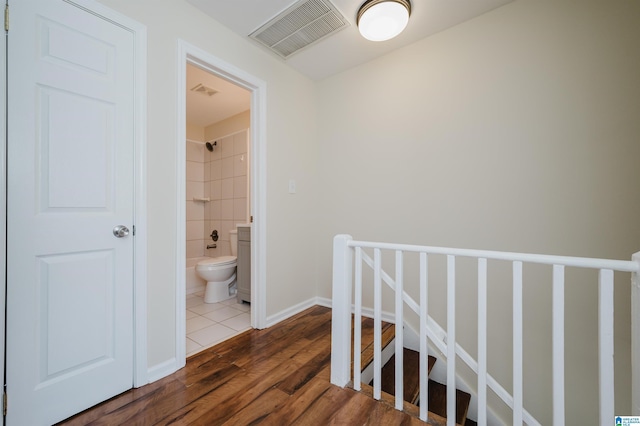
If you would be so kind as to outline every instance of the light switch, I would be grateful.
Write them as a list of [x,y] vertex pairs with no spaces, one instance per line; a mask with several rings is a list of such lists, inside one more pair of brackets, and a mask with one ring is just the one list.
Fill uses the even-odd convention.
[[291,194],[295,194],[296,192],[296,182],[294,179],[290,179],[289,182],[289,193]]

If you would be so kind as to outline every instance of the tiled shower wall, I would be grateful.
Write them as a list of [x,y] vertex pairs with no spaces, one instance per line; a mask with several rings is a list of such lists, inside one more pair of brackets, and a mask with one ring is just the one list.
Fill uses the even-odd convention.
[[[218,140],[213,152],[209,152],[203,143],[187,141],[186,146],[186,255],[187,259],[205,256],[216,257],[230,254],[229,232],[238,223],[248,223],[248,192],[248,155],[247,130]],[[214,243],[210,236],[213,229],[218,230],[219,237],[216,249],[206,249],[206,245]],[[195,201],[194,198],[209,198],[210,201]]]

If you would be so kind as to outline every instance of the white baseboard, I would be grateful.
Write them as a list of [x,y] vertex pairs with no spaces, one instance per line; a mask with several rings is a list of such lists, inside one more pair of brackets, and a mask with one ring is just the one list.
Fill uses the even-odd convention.
[[170,375],[174,373],[185,365],[183,360],[182,366],[177,362],[176,358],[172,358],[152,367],[147,370],[148,383],[151,383]]
[[332,308],[332,300],[329,298],[320,297],[316,297],[316,304],[324,307],[331,308]]
[[[329,308],[332,308],[332,300],[328,298],[321,297],[317,297],[315,304]],[[386,322],[390,323],[395,324],[395,318],[394,314],[387,312],[383,311],[381,314],[381,319]],[[374,314],[373,313],[373,309],[364,307],[362,309],[362,314],[364,317],[373,318]],[[354,312],[354,306],[352,305],[351,311]]]
[[276,324],[301,312],[313,306],[320,304],[322,304],[318,302],[318,298],[314,297],[286,309],[277,313],[266,318],[266,327],[268,328]]

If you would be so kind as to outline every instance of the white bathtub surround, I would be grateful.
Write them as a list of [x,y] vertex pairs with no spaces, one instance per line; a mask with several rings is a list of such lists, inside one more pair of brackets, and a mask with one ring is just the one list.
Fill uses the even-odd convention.
[[249,196],[248,171],[249,167],[248,144],[248,131],[244,130],[237,133],[219,138],[216,137],[217,145],[213,152],[204,151],[204,196],[211,200],[205,210],[205,245],[212,242],[209,236],[213,229],[217,229],[220,236],[216,249],[205,249],[205,256],[215,257],[231,255],[229,243],[229,231],[236,229],[236,222],[248,222],[249,208],[248,204]]
[[[206,218],[208,218],[209,202],[199,201],[205,199],[205,168],[208,152],[204,147],[203,142],[194,141],[188,140],[186,144],[186,231],[186,250],[187,268],[196,264],[191,259],[205,257],[205,251],[206,239],[205,228],[207,224]],[[187,282],[187,291],[190,288]]]
[[[248,204],[248,130],[217,139],[213,152],[209,152],[202,141],[187,140],[186,147],[186,262],[187,271],[186,293],[190,294],[203,288],[206,283],[192,269],[197,262],[205,259],[232,255],[230,244],[229,231],[234,230],[236,222],[247,222],[249,209]],[[213,244],[210,234],[215,228],[221,238],[215,242],[216,248],[207,249],[207,244]]]

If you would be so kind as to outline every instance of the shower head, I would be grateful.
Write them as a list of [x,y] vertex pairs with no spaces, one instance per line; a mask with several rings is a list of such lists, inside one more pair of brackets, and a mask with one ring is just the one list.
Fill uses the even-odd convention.
[[208,142],[206,142],[205,145],[207,149],[209,152],[213,152],[214,148],[214,146],[217,146],[217,141],[212,142],[214,143]]

